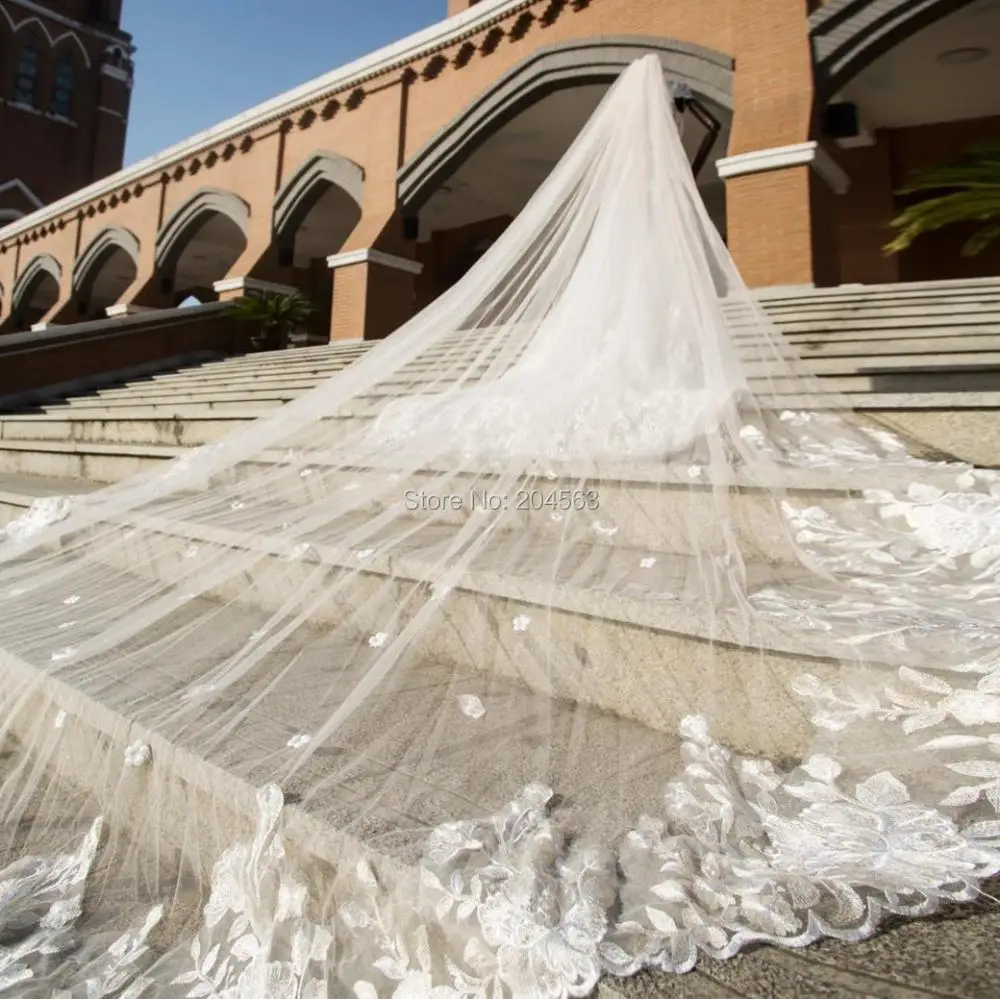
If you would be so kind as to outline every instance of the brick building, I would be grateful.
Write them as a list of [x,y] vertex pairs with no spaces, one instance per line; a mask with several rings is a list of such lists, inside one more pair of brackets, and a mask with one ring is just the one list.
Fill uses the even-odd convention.
[[460,278],[526,203],[622,68],[640,55],[656,53],[667,77],[688,87],[707,118],[694,115],[684,135],[693,161],[711,138],[697,179],[707,206],[750,285],[830,285],[1000,274],[1000,245],[974,259],[960,256],[961,227],[923,238],[908,252],[888,258],[882,250],[901,202],[896,192],[915,168],[956,155],[974,141],[1000,134],[1000,0],[569,0],[450,0],[440,23],[327,74],[19,220],[0,233],[0,332],[171,305],[192,294],[201,299],[238,296],[251,288],[299,288],[321,305],[331,337],[383,336]]
[[0,0],[0,226],[18,219],[70,193],[120,170],[122,165],[132,79],[131,38],[120,29],[121,0]]

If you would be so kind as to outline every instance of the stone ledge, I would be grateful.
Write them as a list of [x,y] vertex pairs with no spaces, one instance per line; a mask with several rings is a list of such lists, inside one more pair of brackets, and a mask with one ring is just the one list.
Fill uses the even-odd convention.
[[850,188],[850,178],[817,141],[811,141],[753,151],[723,158],[715,161],[719,176],[722,180],[799,166],[809,166],[821,177],[836,194],[844,194]]

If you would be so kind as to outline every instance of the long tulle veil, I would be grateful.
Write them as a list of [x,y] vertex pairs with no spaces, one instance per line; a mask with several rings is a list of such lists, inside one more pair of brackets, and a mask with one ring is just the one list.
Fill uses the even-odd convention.
[[824,935],[856,939],[872,933],[885,913],[928,914],[946,899],[969,898],[1000,866],[1000,485],[990,472],[934,460],[860,418],[807,372],[747,292],[696,191],[658,61],[647,57],[628,68],[518,219],[462,281],[353,366],[286,407],[155,472],[88,494],[43,503],[5,531],[0,563],[0,995],[38,997],[552,997],[588,995],[602,974],[691,969],[700,953],[726,958],[754,940],[799,946]]

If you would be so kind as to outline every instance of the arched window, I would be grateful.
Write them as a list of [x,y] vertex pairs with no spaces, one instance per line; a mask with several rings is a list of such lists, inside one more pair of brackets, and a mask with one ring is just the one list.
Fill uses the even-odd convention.
[[66,118],[72,118],[72,105],[75,65],[72,57],[64,54],[59,60],[56,67],[50,111],[54,114]]
[[39,50],[29,41],[21,47],[16,67],[14,85],[14,102],[30,106],[37,106],[37,97],[40,56]]

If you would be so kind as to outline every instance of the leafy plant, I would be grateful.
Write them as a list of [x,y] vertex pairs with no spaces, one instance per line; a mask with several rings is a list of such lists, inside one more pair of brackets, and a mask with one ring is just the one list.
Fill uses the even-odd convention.
[[292,294],[253,292],[232,302],[232,312],[237,319],[256,325],[257,329],[250,337],[254,350],[280,349],[288,345],[290,335],[303,328],[315,311],[314,306],[298,293]]
[[902,211],[891,223],[898,233],[884,248],[887,253],[898,253],[910,246],[918,236],[961,222],[978,222],[984,224],[962,247],[962,256],[973,257],[1000,236],[1000,139],[993,139],[970,150],[956,161],[935,166],[918,173],[911,183],[896,193],[903,195],[934,193],[938,195],[914,204]]

